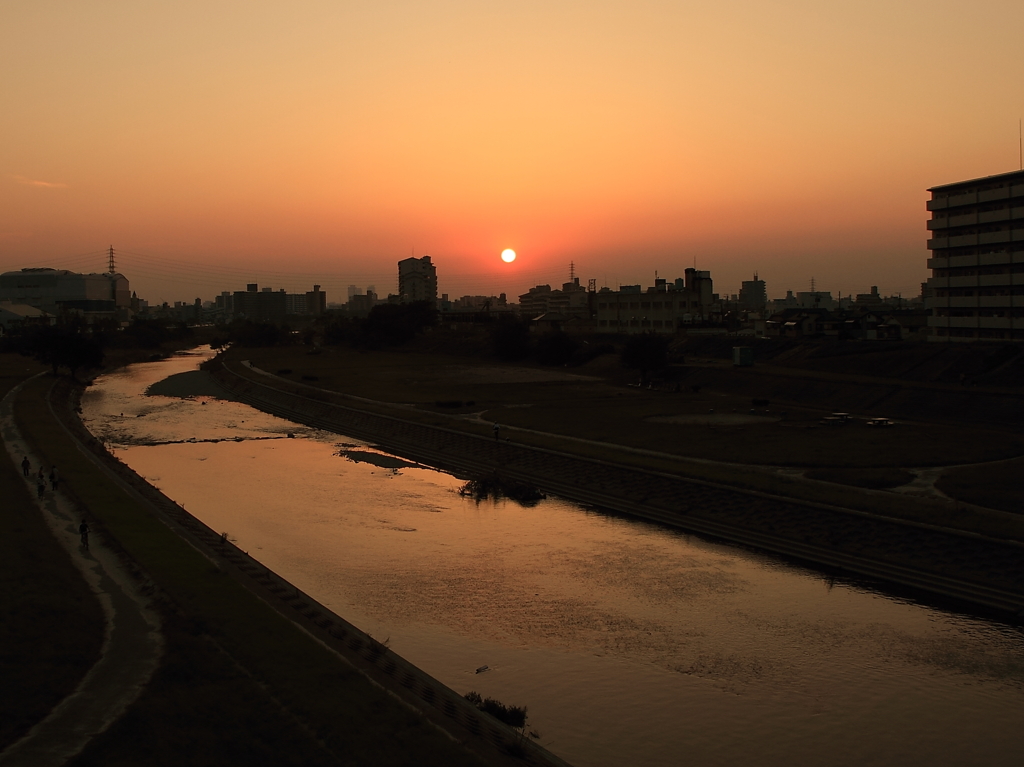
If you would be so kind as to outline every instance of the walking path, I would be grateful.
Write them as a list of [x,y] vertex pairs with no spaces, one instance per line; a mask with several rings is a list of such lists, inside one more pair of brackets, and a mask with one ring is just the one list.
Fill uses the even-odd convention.
[[[158,615],[148,607],[148,598],[139,592],[131,575],[123,569],[114,553],[93,538],[87,551],[79,542],[78,526],[82,519],[74,504],[58,487],[58,491],[47,490],[37,502],[41,513],[57,540],[67,551],[100,602],[105,618],[105,634],[99,660],[86,674],[77,688],[21,739],[0,753],[0,764],[4,767],[57,767],[81,752],[92,738],[106,730],[135,701],[159,665],[163,644]],[[34,478],[42,460],[30,450],[17,428],[13,415],[14,403],[23,384],[12,390],[0,403],[0,433],[8,454],[20,470],[23,457],[28,456],[32,468],[25,480],[31,495],[36,496]]]

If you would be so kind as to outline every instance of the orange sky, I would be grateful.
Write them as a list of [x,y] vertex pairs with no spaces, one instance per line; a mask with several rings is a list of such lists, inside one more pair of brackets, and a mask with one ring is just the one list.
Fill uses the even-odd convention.
[[[810,286],[845,294],[870,288],[915,295],[926,278],[926,187],[1019,168],[1018,120],[1024,113],[1023,3],[1018,0],[729,1],[710,3],[638,0],[442,2],[180,2],[7,0],[0,13],[0,270],[46,265],[85,271],[105,270],[104,248],[115,245],[119,266],[142,297],[155,301],[204,299],[251,281],[292,290],[323,283],[331,300],[344,300],[348,283],[395,291],[397,259],[429,253],[437,265],[441,292],[518,294],[533,284],[563,282],[572,260],[581,279],[614,286],[676,276],[693,263],[712,272],[717,292],[733,294],[756,269],[773,297]],[[520,253],[511,267],[498,260],[505,246]]]

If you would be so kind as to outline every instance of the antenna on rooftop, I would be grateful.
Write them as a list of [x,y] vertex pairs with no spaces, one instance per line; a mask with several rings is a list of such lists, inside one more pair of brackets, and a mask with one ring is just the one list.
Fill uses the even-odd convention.
[[1018,129],[1019,157],[1020,169],[1024,171],[1024,143],[1022,143],[1022,137],[1021,130],[1022,122],[1019,117],[1018,125]]
[[810,285],[811,287],[811,293],[816,292],[815,289],[815,277],[814,279],[812,276]]
[[573,282],[575,277],[574,262],[570,262],[570,282]]
[[114,250],[111,244],[108,253],[108,274],[115,274],[115,269]]

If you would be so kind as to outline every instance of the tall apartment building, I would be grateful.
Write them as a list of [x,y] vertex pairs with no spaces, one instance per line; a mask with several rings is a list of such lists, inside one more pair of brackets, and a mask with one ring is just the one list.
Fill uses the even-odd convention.
[[739,302],[743,308],[752,311],[763,311],[767,304],[767,300],[766,285],[765,281],[759,279],[758,274],[755,272],[751,281],[742,281],[739,296]]
[[436,267],[432,265],[430,256],[425,256],[421,258],[408,258],[398,262],[399,274],[399,300],[402,304],[417,301],[430,301],[433,306],[437,300],[437,284]]
[[932,254],[927,263],[932,273],[925,287],[930,294],[929,341],[956,342],[983,340],[1024,340],[1024,170],[930,188],[932,196],[926,206],[932,215],[927,225],[932,234],[927,245]]

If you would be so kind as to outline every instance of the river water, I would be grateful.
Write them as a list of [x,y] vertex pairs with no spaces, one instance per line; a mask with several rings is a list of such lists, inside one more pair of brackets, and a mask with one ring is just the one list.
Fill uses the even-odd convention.
[[83,397],[83,416],[90,429],[141,475],[272,569],[461,694],[471,690],[528,709],[528,728],[540,733],[540,743],[578,767],[701,765],[1020,765],[1024,759],[1024,640],[1021,628],[912,602],[793,565],[770,555],[730,547],[644,522],[614,517],[553,498],[527,508],[511,502],[475,502],[456,493],[462,480],[431,469],[407,464],[354,439],[301,427],[238,404],[203,396],[185,399],[145,395],[149,385],[194,368],[211,352],[197,350],[160,362],[136,365],[98,379]]

